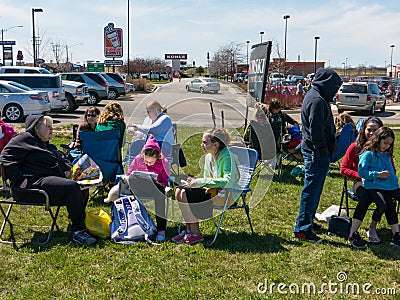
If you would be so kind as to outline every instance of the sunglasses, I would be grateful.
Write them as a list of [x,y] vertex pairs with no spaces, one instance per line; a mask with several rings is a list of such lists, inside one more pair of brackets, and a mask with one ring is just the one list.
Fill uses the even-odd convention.
[[91,118],[97,117],[97,114],[87,114],[87,117],[93,117]]

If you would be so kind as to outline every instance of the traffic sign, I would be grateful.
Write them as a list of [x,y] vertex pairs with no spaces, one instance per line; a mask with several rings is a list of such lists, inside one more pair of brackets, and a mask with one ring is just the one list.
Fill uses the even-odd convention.
[[122,66],[123,64],[123,60],[104,60],[104,64],[107,66],[113,65],[116,66]]
[[104,72],[104,63],[99,63],[101,62],[92,63],[94,62],[90,63],[88,61],[87,66],[87,71],[90,72]]
[[16,41],[0,41],[0,45],[16,45]]

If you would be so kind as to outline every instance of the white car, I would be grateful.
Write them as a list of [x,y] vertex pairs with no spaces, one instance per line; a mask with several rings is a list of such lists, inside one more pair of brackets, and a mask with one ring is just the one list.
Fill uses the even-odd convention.
[[207,92],[211,92],[218,93],[220,89],[220,85],[216,80],[209,78],[196,78],[186,84],[186,90],[189,91],[197,91],[201,93]]
[[132,83],[126,83],[125,85],[125,89],[126,93],[134,92],[135,90],[135,85]]
[[9,122],[21,122],[26,115],[33,114],[40,114],[50,111],[50,103],[47,92],[34,90],[20,84],[10,81],[0,80],[0,109],[3,117]]

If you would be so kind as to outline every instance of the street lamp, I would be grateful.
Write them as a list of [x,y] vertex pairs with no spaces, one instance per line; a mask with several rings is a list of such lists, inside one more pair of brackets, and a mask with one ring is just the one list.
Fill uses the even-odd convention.
[[247,54],[246,58],[247,64],[247,71],[249,68],[249,60],[248,56],[249,52],[248,53],[249,49],[249,45],[250,41],[248,40],[246,41],[247,47]]
[[35,12],[43,12],[43,9],[41,8],[32,8],[32,18],[33,36],[33,66],[36,66],[36,61],[37,59],[36,54],[37,56],[36,48],[36,44],[35,27]]
[[262,31],[260,33],[261,42],[259,43],[262,43],[263,34],[266,32]]
[[2,49],[2,59],[3,65],[5,65],[5,61],[4,44],[4,32],[14,28],[21,28],[24,26],[20,25],[16,25],[18,26],[13,26],[6,29],[1,29],[1,33]]
[[128,0],[127,3],[127,30],[128,28],[127,33],[128,34],[127,39],[128,44],[127,53],[128,57],[127,62],[127,73],[129,77],[130,75],[130,67],[129,65],[130,61],[129,57],[130,53],[130,1]]
[[285,32],[284,49],[284,74],[286,77],[286,57],[287,47],[286,49],[287,45],[287,21],[290,17],[290,15],[284,15],[283,18],[285,21]]
[[319,38],[320,40],[320,37],[318,36],[316,36],[314,37],[315,41],[315,52],[314,67],[314,74],[316,73],[316,69],[317,53],[317,42]]
[[342,65],[343,63],[343,76],[347,76],[346,75],[345,63],[343,61]]
[[392,45],[390,46],[391,48],[391,68],[390,75],[391,79],[392,77],[393,71],[392,73],[393,69],[393,62],[392,64],[393,58],[393,50],[395,46],[396,45]]
[[345,69],[348,77],[349,76],[348,73],[349,75],[348,68],[348,62],[347,64],[348,59],[346,56],[345,61]]

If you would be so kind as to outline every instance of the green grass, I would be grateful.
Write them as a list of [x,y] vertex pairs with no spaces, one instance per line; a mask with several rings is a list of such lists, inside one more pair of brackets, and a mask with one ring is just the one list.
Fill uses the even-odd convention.
[[[375,288],[395,288],[400,294],[400,249],[389,246],[390,231],[385,219],[379,225],[379,234],[384,240],[384,244],[369,247],[363,251],[352,250],[344,239],[326,235],[326,223],[319,233],[326,241],[319,245],[297,241],[292,236],[294,223],[297,213],[302,180],[290,177],[291,166],[284,166],[282,178],[272,182],[263,199],[251,212],[255,234],[251,235],[244,213],[230,210],[223,219],[225,227],[234,226],[238,233],[222,232],[212,247],[201,244],[192,246],[178,245],[168,242],[158,246],[151,246],[145,243],[138,243],[134,245],[119,245],[103,239],[94,247],[75,246],[66,230],[68,222],[65,207],[61,208],[58,220],[60,231],[56,230],[51,243],[43,247],[28,245],[16,246],[0,244],[0,299],[225,299],[326,299],[382,299],[378,295],[370,294],[355,295],[342,293],[330,293],[327,286],[322,294],[279,294],[278,283],[286,284],[285,292],[290,284],[300,286],[313,282],[317,288],[330,282],[338,284],[337,274],[344,271],[348,278],[342,283],[372,284],[371,292],[375,294]],[[318,211],[322,211],[331,205],[339,203],[343,181],[337,169],[332,169],[327,177]],[[183,147],[190,166],[184,168],[185,173],[197,175],[200,170],[197,162],[201,152],[199,148],[201,137],[200,133],[183,142]],[[16,216],[25,222],[42,223],[45,216],[43,209],[20,210],[16,208]],[[214,231],[214,225],[210,220],[200,225],[208,243]],[[58,135],[52,140],[57,144],[69,142],[70,134],[66,133]],[[265,282],[273,285],[273,293],[260,294],[257,290],[258,286],[262,289]],[[183,140],[193,132],[193,128],[179,128],[179,140]],[[110,213],[110,206],[102,204],[102,198],[98,197],[88,205],[102,207]],[[167,238],[176,234],[178,223],[169,223]],[[360,230],[364,236],[371,216],[369,212]],[[396,157],[400,155],[398,148],[400,135],[396,132]],[[42,233],[36,231],[34,237],[43,237]],[[28,228],[23,228],[21,234],[26,232]],[[399,160],[395,165],[400,169]]]

